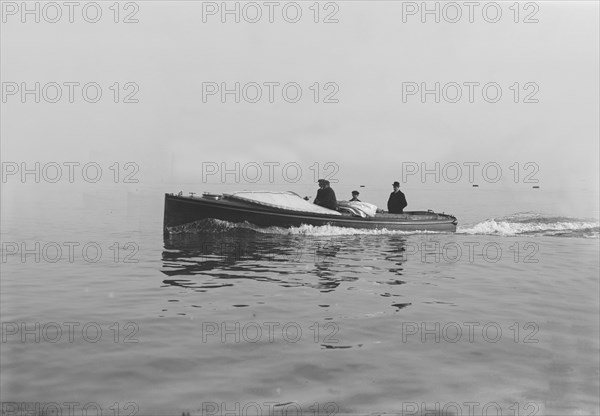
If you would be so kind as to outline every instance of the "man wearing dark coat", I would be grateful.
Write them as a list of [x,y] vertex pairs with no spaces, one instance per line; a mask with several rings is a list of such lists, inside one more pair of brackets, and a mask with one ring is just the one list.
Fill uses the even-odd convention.
[[313,203],[320,206],[330,209],[335,210],[337,209],[337,201],[336,196],[334,190],[330,186],[330,182],[323,179],[319,179],[318,183],[320,188],[317,192],[316,198]]
[[359,192],[355,190],[351,192],[352,196],[352,200],[351,198],[349,202],[362,202],[358,199],[359,193]]
[[388,201],[388,213],[399,214],[403,213],[403,209],[407,206],[407,202],[404,193],[399,190],[400,184],[396,180],[393,184],[394,191],[390,194]]

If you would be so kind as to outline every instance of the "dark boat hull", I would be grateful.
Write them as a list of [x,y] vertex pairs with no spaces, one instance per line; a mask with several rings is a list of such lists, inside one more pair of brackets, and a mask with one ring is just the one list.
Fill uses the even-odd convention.
[[440,214],[430,211],[408,212],[401,214],[378,214],[373,218],[364,218],[348,215],[332,215],[300,212],[276,208],[229,199],[216,200],[199,197],[189,197],[166,194],[165,199],[164,222],[164,231],[168,234],[169,228],[205,219],[217,219],[236,223],[247,222],[258,226],[297,227],[304,225],[321,226],[326,225],[364,229],[380,229],[410,231],[419,231],[423,230],[452,232],[456,231],[457,218],[447,214]]

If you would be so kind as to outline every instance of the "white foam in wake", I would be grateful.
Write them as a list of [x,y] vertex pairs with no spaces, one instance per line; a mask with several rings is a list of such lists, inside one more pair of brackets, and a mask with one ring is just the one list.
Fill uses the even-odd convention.
[[561,221],[548,222],[539,217],[539,221],[534,221],[528,220],[525,222],[491,219],[472,225],[457,228],[457,233],[470,234],[499,235],[510,236],[522,234],[564,235],[567,236],[598,237],[598,232],[599,224],[597,223],[573,220],[569,222],[566,218]]
[[276,230],[284,234],[299,235],[322,236],[349,235],[403,235],[414,234],[437,233],[433,231],[404,231],[381,229],[361,229],[341,227],[326,225],[320,226],[302,225],[299,227],[281,228],[275,227],[271,227],[264,229],[256,229],[256,231],[261,232],[271,233]]

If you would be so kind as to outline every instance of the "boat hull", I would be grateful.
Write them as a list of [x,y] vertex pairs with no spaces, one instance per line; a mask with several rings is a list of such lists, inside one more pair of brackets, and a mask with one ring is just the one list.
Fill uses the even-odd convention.
[[372,218],[364,218],[348,215],[329,215],[325,214],[300,212],[254,204],[247,203],[231,199],[216,200],[200,197],[190,197],[166,194],[164,212],[164,232],[168,233],[170,228],[205,219],[215,219],[237,223],[246,222],[259,226],[296,227],[303,225],[321,226],[326,225],[363,229],[380,229],[410,231],[431,231],[452,232],[456,231],[457,218],[447,214],[440,214],[429,211],[409,212],[402,214],[378,214]]

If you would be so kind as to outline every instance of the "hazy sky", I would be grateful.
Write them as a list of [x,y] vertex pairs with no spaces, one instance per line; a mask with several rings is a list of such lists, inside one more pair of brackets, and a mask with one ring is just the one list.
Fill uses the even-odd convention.
[[[72,24],[64,5],[61,19],[53,24],[57,11],[40,3],[40,23],[34,22],[35,14],[22,16],[21,2],[3,2],[1,69],[4,94],[2,105],[2,161],[40,163],[73,161],[102,163],[105,168],[112,162],[136,162],[146,183],[202,182],[202,163],[263,165],[263,184],[267,184],[268,163],[277,163],[274,180],[282,182],[281,166],[291,162],[304,169],[300,183],[313,183],[315,164],[336,163],[335,178],[346,184],[385,184],[402,177],[403,165],[434,167],[436,161],[452,176],[454,163],[463,168],[461,183],[467,184],[468,162],[478,163],[474,184],[483,182],[480,167],[491,162],[502,167],[502,176],[496,186],[514,187],[515,172],[519,169],[518,185],[528,173],[547,189],[598,189],[599,131],[599,7],[596,1],[520,3],[516,8],[512,2],[479,2],[469,23],[469,8],[458,2],[463,17],[452,23],[457,11],[439,2],[440,22],[436,23],[434,14],[421,16],[421,2],[363,1],[311,2],[278,2],[270,24],[266,3],[238,3],[240,24],[232,13],[221,23],[220,3],[140,1],[121,5],[117,24],[111,2],[98,2],[103,14],[97,23],[87,23],[82,16],[83,2],[74,11]],[[51,101],[55,94],[50,82],[62,85],[62,98],[55,104],[28,94],[24,104],[19,91],[11,95],[13,85],[33,87],[38,81]],[[96,104],[83,100],[80,86],[75,88],[74,103],[69,103],[66,82],[99,83],[103,95]],[[245,91],[237,104],[234,95],[202,95],[216,85],[233,89],[237,81]],[[281,86],[296,82],[303,94],[297,103],[285,102]],[[402,95],[416,86],[432,89],[440,83],[439,104],[433,95]],[[283,16],[292,21],[298,4],[303,14],[297,23],[287,22]],[[138,87],[135,104],[121,102]],[[420,186],[419,174],[411,176],[406,186]],[[263,15],[257,23],[246,22],[255,17],[258,4]],[[257,103],[248,102],[255,98],[257,83],[263,93]],[[269,84],[274,86],[274,103],[268,102]],[[487,21],[496,19],[496,3],[503,13],[495,24]],[[86,17],[93,21],[95,9],[88,7]],[[482,85],[494,83],[484,98]],[[456,185],[442,179],[440,185],[450,189]],[[474,88],[473,102],[469,102],[469,84]],[[494,102],[498,85],[503,96]],[[432,174],[425,183],[436,185]],[[122,23],[128,17],[138,23]],[[463,95],[457,100],[457,84]],[[114,90],[121,92],[116,104]],[[294,99],[294,89],[285,97]],[[234,10],[237,2],[226,3]]]

